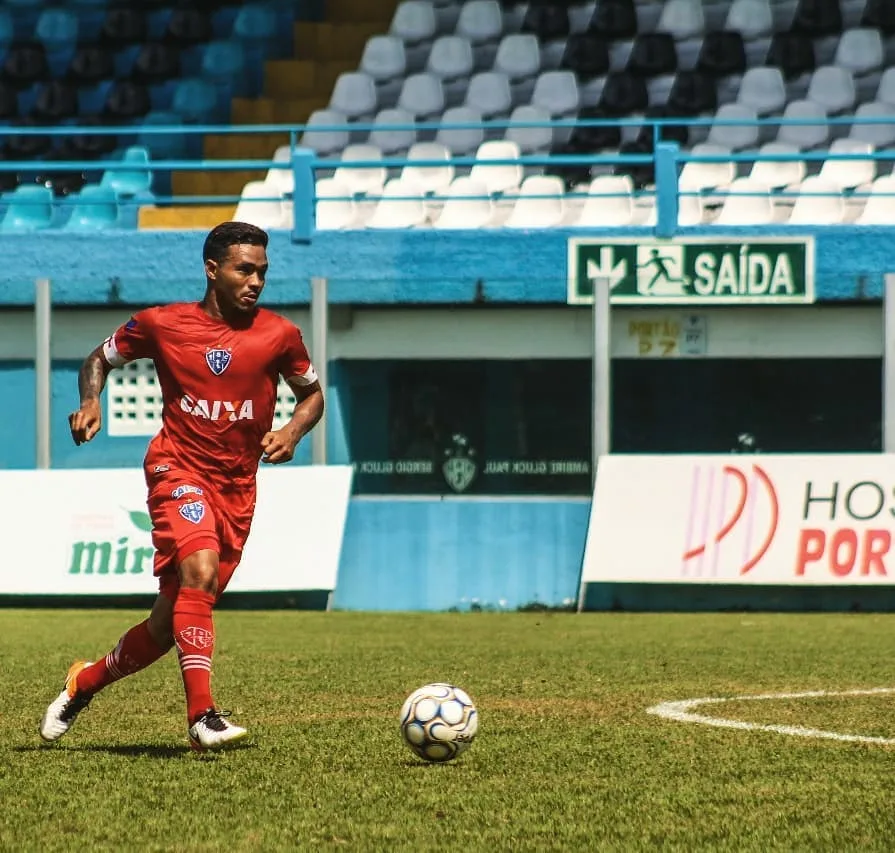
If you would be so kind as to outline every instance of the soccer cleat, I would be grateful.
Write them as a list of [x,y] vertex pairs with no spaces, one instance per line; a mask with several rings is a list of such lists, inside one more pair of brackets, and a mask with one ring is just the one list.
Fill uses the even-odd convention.
[[80,712],[86,708],[92,699],[92,695],[77,692],[76,681],[78,674],[93,662],[77,661],[69,668],[66,678],[64,688],[57,698],[49,705],[42,719],[40,726],[40,735],[44,740],[49,742],[56,741],[68,732]]
[[248,734],[247,730],[229,722],[224,718],[229,716],[229,712],[209,708],[189,729],[189,737],[191,746],[195,751],[216,750],[228,747],[244,739]]

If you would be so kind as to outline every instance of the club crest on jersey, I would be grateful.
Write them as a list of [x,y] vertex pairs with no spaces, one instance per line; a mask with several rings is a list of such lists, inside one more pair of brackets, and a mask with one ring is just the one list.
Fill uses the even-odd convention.
[[186,520],[192,523],[197,524],[201,521],[205,513],[205,506],[203,502],[199,501],[187,503],[179,507],[179,514]]
[[207,351],[205,355],[206,362],[209,368],[214,375],[219,376],[226,370],[231,361],[231,351],[223,349],[215,348]]

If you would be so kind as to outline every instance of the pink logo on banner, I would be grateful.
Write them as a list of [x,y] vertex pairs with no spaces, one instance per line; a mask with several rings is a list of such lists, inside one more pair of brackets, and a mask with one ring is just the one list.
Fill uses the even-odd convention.
[[[777,530],[779,519],[779,502],[776,488],[765,470],[754,463],[748,475],[736,466],[694,466],[681,574],[686,577],[718,577],[720,563],[725,567],[734,566],[736,575],[744,576],[758,564],[770,548]],[[724,570],[722,575],[731,575],[730,570]]]

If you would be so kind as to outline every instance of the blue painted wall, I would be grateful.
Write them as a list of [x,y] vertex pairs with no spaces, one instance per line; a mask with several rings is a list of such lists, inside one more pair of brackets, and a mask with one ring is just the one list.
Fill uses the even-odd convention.
[[357,498],[350,503],[338,582],[332,606],[338,609],[392,610],[513,609],[533,604],[557,607],[572,605],[577,599],[590,505],[589,500],[504,500],[494,501],[451,499],[380,500]]
[[[389,232],[321,232],[310,245],[293,245],[288,232],[274,232],[270,245],[271,267],[266,303],[299,305],[309,302],[309,277],[322,276],[329,278],[332,303],[461,303],[479,300],[509,303],[565,303],[567,239],[583,233],[558,229],[532,233],[512,231],[466,232],[411,231]],[[13,260],[0,271],[0,306],[33,304],[35,277],[51,278],[55,303],[62,305],[154,304],[197,298],[203,288],[201,253],[204,231],[142,231],[94,235],[47,233],[5,236]],[[880,300],[884,272],[895,269],[895,245],[892,228],[844,226],[794,229],[776,225],[772,228],[681,228],[681,235],[777,236],[813,234],[816,238],[817,295],[820,301]],[[652,230],[627,228],[599,231],[599,237],[653,237]]]

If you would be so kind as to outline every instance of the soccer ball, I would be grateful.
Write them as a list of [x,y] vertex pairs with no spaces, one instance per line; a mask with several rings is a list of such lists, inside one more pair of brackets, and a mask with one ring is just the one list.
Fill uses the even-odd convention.
[[454,759],[468,748],[475,737],[478,727],[478,716],[476,708],[467,693],[458,687],[445,683],[432,683],[415,690],[406,700],[400,712],[400,728],[404,741],[417,756],[429,762],[445,762]]

